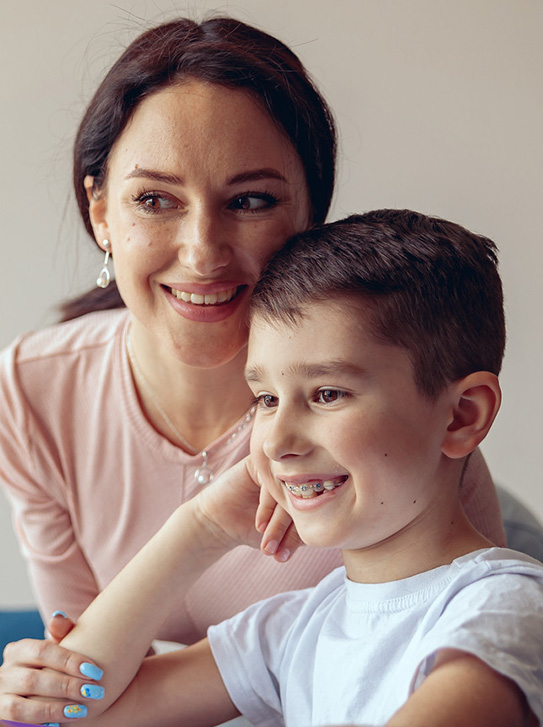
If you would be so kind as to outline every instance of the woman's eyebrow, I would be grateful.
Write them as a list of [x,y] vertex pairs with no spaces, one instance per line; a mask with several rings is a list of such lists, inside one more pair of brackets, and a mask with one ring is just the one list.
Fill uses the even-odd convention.
[[175,185],[184,185],[184,181],[183,178],[173,174],[138,167],[129,172],[124,179],[139,178],[147,178],[158,182]]
[[256,181],[264,179],[276,179],[280,181],[287,181],[285,177],[277,170],[273,168],[264,168],[260,169],[249,170],[235,175],[233,177],[229,178],[227,184],[232,185],[250,181]]
[[[280,181],[287,182],[286,178],[277,170],[273,168],[263,168],[261,169],[249,170],[235,175],[227,180],[227,185],[230,186],[241,183],[266,179],[276,179]],[[147,178],[159,182],[182,186],[184,185],[184,179],[177,175],[159,171],[139,167],[132,170],[126,175],[126,179],[137,178]]]

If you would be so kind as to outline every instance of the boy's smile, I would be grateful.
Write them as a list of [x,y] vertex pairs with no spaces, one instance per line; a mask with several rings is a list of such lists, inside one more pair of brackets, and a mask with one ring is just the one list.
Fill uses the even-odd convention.
[[[449,387],[434,401],[418,391],[409,354],[402,348],[381,343],[370,331],[368,320],[369,310],[362,302],[346,299],[312,304],[303,309],[304,317],[295,325],[280,321],[268,322],[257,315],[252,322],[246,378],[259,403],[250,447],[258,470],[273,475],[269,486],[274,497],[292,516],[301,538],[309,545],[342,548],[349,572],[349,558],[369,560],[393,554],[397,566],[401,567],[395,555],[409,542],[410,558],[414,555],[413,548],[436,546],[434,535],[439,532],[438,540],[446,540],[451,521],[462,519],[456,508],[456,487],[444,485],[459,478],[461,463],[445,456],[441,450],[442,441],[453,418],[453,400]],[[442,563],[439,545],[431,557]]]

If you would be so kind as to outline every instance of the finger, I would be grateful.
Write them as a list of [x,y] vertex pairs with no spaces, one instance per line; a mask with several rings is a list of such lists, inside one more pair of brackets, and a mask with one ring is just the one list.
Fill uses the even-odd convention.
[[16,694],[22,697],[45,697],[53,699],[82,700],[99,700],[103,698],[105,693],[104,688],[95,681],[83,676],[70,676],[60,672],[47,669],[36,669],[18,666],[6,671],[2,678],[2,694]]
[[270,522],[273,516],[277,506],[277,502],[270,493],[266,486],[262,486],[259,495],[259,502],[255,516],[255,526],[258,532],[264,533]]
[[71,651],[50,640],[42,640],[24,639],[18,642],[13,642],[7,645],[4,651],[4,663],[2,667],[2,682],[9,677],[10,667],[14,668],[17,666],[32,667],[26,671],[31,671],[41,668],[48,668],[66,675],[84,677],[98,682],[103,676],[103,671],[86,657]]
[[50,620],[47,628],[49,635],[58,643],[74,628],[74,622],[70,620],[64,612],[60,611],[56,611]]
[[17,725],[25,724],[40,725],[56,725],[74,717],[85,717],[87,713],[87,706],[78,702],[70,702],[36,699],[29,699],[16,695],[3,695],[0,699],[0,712],[3,720],[0,724]]
[[282,507],[276,504],[273,513],[269,519],[264,531],[261,542],[261,548],[265,554],[272,555],[280,562],[284,562],[289,559],[301,543],[295,527],[293,525],[291,517]]

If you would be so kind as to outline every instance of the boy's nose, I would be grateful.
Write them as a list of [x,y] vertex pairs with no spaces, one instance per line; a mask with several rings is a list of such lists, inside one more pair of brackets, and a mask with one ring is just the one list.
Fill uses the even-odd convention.
[[275,416],[272,424],[268,430],[263,443],[263,449],[266,456],[273,461],[278,461],[290,456],[294,457],[307,454],[311,449],[311,443],[303,424],[303,417],[297,416],[285,412],[284,414],[278,412]]

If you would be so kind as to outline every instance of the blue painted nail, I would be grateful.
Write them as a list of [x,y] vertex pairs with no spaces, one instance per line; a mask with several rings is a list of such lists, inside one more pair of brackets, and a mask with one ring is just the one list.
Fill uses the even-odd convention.
[[98,700],[104,698],[105,691],[103,687],[98,685],[92,684],[83,684],[80,690],[81,695],[89,699],[93,699]]
[[103,675],[103,670],[96,666],[90,663],[84,662],[80,665],[80,671],[82,675],[89,678],[97,681],[101,679]]
[[[56,610],[52,615],[52,618],[54,618],[59,615],[67,619],[68,617],[66,613],[64,611],[60,610]],[[53,725],[54,725],[59,723],[49,723]]]
[[87,707],[83,705],[76,704],[72,704],[65,707],[63,711],[65,717],[70,718],[82,718],[87,716]]
[[42,727],[60,727],[60,724],[58,723],[43,723]]

